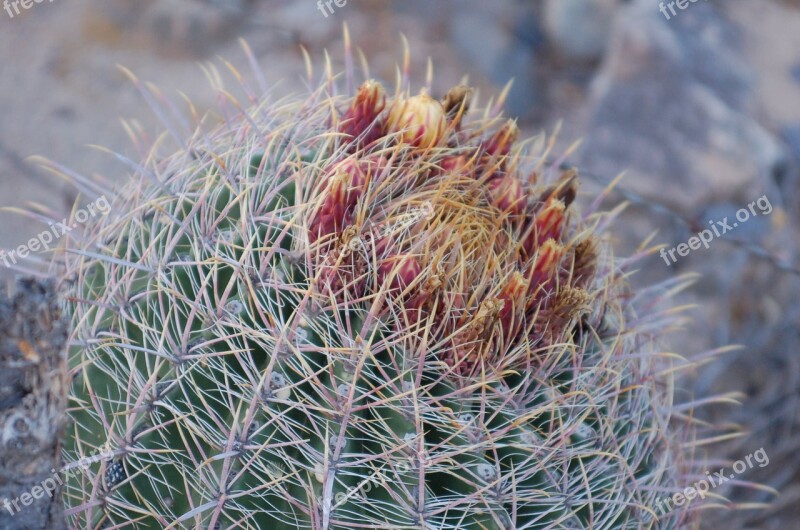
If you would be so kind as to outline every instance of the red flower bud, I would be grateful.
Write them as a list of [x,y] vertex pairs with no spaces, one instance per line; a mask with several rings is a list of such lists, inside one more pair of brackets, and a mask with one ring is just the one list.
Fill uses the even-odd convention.
[[550,279],[554,277],[563,258],[565,253],[564,247],[551,238],[538,248],[537,254],[527,273],[528,281],[528,291],[529,303],[536,301],[535,298],[540,295],[542,291],[548,287]]
[[563,202],[557,199],[549,199],[545,206],[536,216],[534,221],[537,234],[537,243],[540,245],[549,239],[560,240],[564,225],[564,218],[565,206]]
[[487,141],[483,145],[485,153],[490,156],[507,156],[510,152],[513,145],[519,137],[519,129],[515,120],[509,120]]
[[528,288],[528,283],[524,276],[518,271],[513,274],[502,288],[497,298],[503,303],[498,315],[502,329],[504,342],[508,342],[518,330],[521,322],[521,313],[526,309],[525,304]]
[[546,241],[550,239],[557,241],[561,239],[564,226],[565,214],[565,204],[556,198],[550,197],[544,205],[544,206],[534,217],[530,225],[523,244],[523,247],[527,256],[532,256],[536,249]]
[[383,284],[390,282],[389,288],[398,294],[403,291],[415,281],[421,274],[422,268],[417,258],[411,255],[401,255],[389,257],[382,261],[378,268],[378,281]]
[[455,156],[451,155],[443,158],[439,163],[442,173],[460,173],[465,171],[468,164],[468,160],[466,156],[462,155]]
[[369,80],[361,85],[350,107],[345,113],[338,127],[338,131],[348,136],[350,140],[356,142],[356,147],[362,147],[370,144],[382,136],[381,126],[378,122],[378,118],[385,107],[386,99],[385,93],[381,84],[373,80]]
[[310,227],[310,237],[312,242],[324,236],[342,231],[352,221],[351,217],[353,209],[364,192],[367,181],[367,173],[359,162],[348,158],[334,167],[330,175],[323,180],[324,190],[321,195],[321,203],[316,211]]
[[511,175],[506,175],[491,179],[487,185],[491,204],[502,211],[511,213],[513,215],[520,215],[523,211],[526,203],[526,199],[521,182],[515,177]]

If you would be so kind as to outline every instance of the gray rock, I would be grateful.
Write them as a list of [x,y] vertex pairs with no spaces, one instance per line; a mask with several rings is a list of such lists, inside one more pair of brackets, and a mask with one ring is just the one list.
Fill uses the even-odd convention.
[[551,43],[561,55],[569,60],[584,61],[593,61],[603,57],[610,37],[612,24],[615,15],[622,2],[618,0],[546,0],[544,14],[544,28]]
[[782,136],[789,147],[793,155],[796,159],[800,160],[800,124],[796,124],[796,125],[785,127],[782,132]]
[[[65,347],[69,330],[61,311],[54,283],[27,280],[18,281],[16,293],[9,295],[4,288],[0,293],[0,429],[3,438],[0,447],[0,499],[6,500],[0,514],[0,527],[6,530],[24,530],[28,529],[59,530],[66,528],[59,499],[61,479],[50,470],[60,468],[60,439],[64,425],[69,379],[66,360]],[[37,494],[37,488],[46,492]]]
[[[695,212],[705,203],[732,198],[748,200],[761,195],[770,177],[785,166],[786,155],[777,139],[749,116],[745,103],[755,79],[736,57],[735,34],[711,5],[699,4],[668,23],[649,2],[639,2],[625,9],[618,19],[608,56],[592,86],[583,117],[587,125],[582,160],[583,166],[601,174],[614,175],[625,169],[632,174],[624,183],[636,192],[659,200],[686,212]],[[703,29],[697,34],[694,17],[701,17]]]
[[791,72],[793,79],[799,83],[800,83],[800,64],[799,64],[792,68]]
[[464,8],[454,11],[451,26],[453,43],[465,58],[476,68],[482,72],[495,84],[502,86],[513,79],[514,84],[508,98],[506,108],[508,115],[522,117],[529,116],[535,106],[541,99],[537,91],[537,66],[534,46],[543,40],[532,10],[527,6],[509,2],[505,10],[497,9],[495,5],[475,4],[470,8]]
[[143,13],[156,41],[162,45],[174,46],[188,53],[203,55],[210,53],[214,43],[233,36],[237,27],[244,22],[251,2],[242,0],[216,0],[205,2],[186,0],[164,0]]

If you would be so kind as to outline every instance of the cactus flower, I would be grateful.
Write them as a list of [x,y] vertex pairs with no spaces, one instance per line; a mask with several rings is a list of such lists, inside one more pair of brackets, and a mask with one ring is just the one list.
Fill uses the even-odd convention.
[[400,141],[422,148],[436,147],[444,137],[447,123],[443,105],[424,92],[418,95],[408,98],[400,98],[392,104],[388,118],[387,125],[389,133],[397,133]]

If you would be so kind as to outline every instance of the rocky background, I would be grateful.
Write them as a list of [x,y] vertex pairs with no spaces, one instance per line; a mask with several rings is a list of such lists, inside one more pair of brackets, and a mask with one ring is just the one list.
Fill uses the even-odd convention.
[[[68,324],[62,316],[55,282],[25,279],[16,284],[13,293],[0,292],[0,431],[2,435],[2,457],[0,461],[0,499],[4,499],[0,515],[0,528],[7,530],[65,530],[60,498],[61,486],[50,470],[60,467],[60,436],[64,423],[68,382],[64,352],[69,331]],[[29,499],[21,499],[28,492]]]
[[[672,335],[669,348],[700,363],[680,386],[679,401],[727,396],[731,404],[716,404],[698,414],[698,420],[724,422],[726,437],[698,449],[709,456],[712,472],[763,447],[771,462],[738,477],[748,485],[729,483],[713,492],[732,499],[705,513],[706,529],[783,529],[800,527],[800,231],[800,2],[789,0],[696,0],[667,20],[656,0],[341,0],[326,17],[312,0],[56,0],[34,4],[13,17],[0,10],[0,202],[12,209],[34,203],[60,211],[73,206],[76,192],[37,166],[31,155],[42,155],[83,174],[122,179],[128,170],[114,157],[90,145],[102,145],[115,152],[134,154],[123,125],[141,127],[156,136],[161,130],[156,117],[117,65],[123,65],[170,96],[185,93],[202,112],[215,106],[216,98],[206,78],[224,70],[221,55],[243,72],[250,71],[237,37],[245,37],[277,93],[303,88],[303,45],[319,65],[325,48],[339,61],[344,22],[369,62],[372,76],[391,81],[402,52],[401,32],[410,42],[415,78],[425,79],[426,59],[432,57],[436,70],[434,90],[440,93],[467,76],[484,98],[497,93],[514,77],[507,107],[530,135],[560,127],[563,148],[579,137],[584,141],[568,162],[581,167],[587,195],[626,172],[608,204],[631,203],[617,225],[615,246],[620,256],[634,251],[646,237],[669,248],[765,195],[773,207],[668,267],[657,254],[644,262],[635,281],[644,284],[673,279],[687,272],[699,273],[694,284],[680,293],[677,300],[690,306],[685,329]],[[46,228],[8,211],[0,212],[0,248],[14,248]],[[713,357],[703,353],[733,343],[740,349]],[[0,265],[0,278],[11,278],[14,272]],[[769,501],[769,509],[753,509]]]

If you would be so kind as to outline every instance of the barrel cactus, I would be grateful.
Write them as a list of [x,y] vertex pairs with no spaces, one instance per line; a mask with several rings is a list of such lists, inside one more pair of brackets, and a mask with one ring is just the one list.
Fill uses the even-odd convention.
[[[672,387],[655,345],[665,324],[638,316],[624,266],[612,256],[604,231],[609,213],[577,211],[577,171],[550,161],[551,142],[520,142],[516,122],[502,118],[498,101],[480,111],[470,88],[457,86],[436,100],[427,90],[411,92],[404,73],[393,96],[372,79],[355,88],[350,71],[341,79],[330,74],[306,95],[274,101],[253,88],[247,101],[225,103],[212,127],[206,118],[191,133],[172,128],[176,151],[164,156],[158,143],[135,167],[131,181],[112,196],[110,215],[91,221],[80,238],[72,237],[60,260],[73,332],[70,361],[73,379],[64,455],[72,467],[102,453],[65,480],[66,511],[74,528],[317,529],[599,529],[678,528],[690,521],[685,508],[658,513],[657,501],[687,485],[688,464],[681,445],[689,431],[687,421],[673,412]],[[84,190],[100,193],[96,183],[77,179]]]

